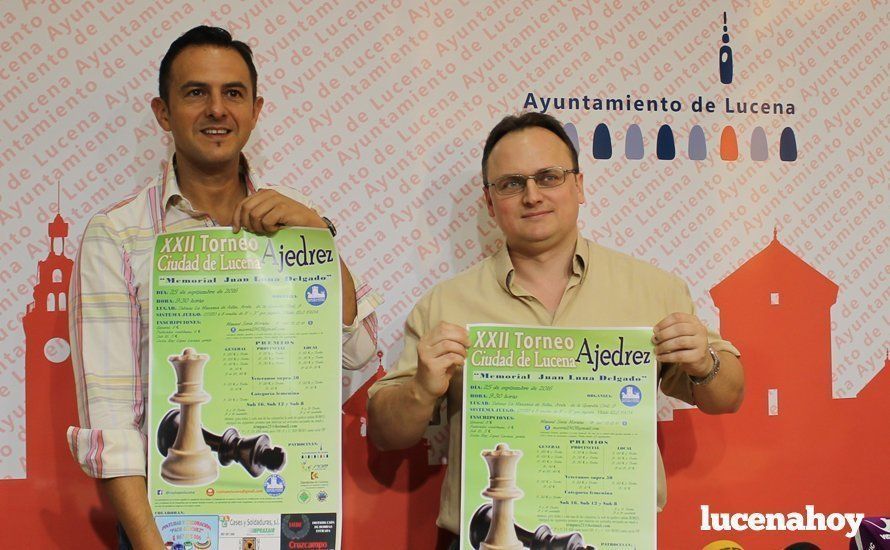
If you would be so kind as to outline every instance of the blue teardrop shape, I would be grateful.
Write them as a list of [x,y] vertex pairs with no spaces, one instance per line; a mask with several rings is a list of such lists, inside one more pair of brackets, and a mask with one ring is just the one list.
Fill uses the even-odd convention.
[[625,155],[627,159],[634,160],[639,160],[643,158],[644,154],[644,146],[642,134],[640,127],[636,124],[633,124],[628,128],[625,143]]
[[580,155],[580,149],[578,133],[576,128],[573,123],[569,122],[564,125],[564,129],[566,133],[570,139],[575,149],[576,154]]
[[733,58],[731,46],[725,44],[719,48],[719,71],[721,83],[726,84],[731,84],[733,79]]
[[780,139],[780,157],[782,161],[792,162],[797,160],[797,153],[796,138],[793,129],[789,127],[785,127],[782,132]]
[[700,125],[696,125],[691,128],[688,145],[688,155],[691,160],[705,160],[707,155],[707,148],[705,135],[703,130]]
[[659,129],[657,137],[657,158],[661,160],[673,160],[676,154],[675,149],[674,137],[671,129],[669,125],[662,125]]
[[609,129],[605,123],[600,123],[595,128],[593,140],[593,155],[595,159],[610,159],[612,155],[612,147]]

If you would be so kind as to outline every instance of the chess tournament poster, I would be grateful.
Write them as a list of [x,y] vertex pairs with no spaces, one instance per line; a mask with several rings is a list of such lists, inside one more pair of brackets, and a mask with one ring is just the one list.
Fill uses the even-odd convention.
[[462,456],[461,549],[477,549],[483,541],[508,548],[516,536],[525,548],[548,542],[558,548],[572,541],[578,547],[641,549],[656,546],[656,404],[657,380],[651,328],[580,329],[497,325],[470,325],[470,346],[464,370],[463,452]]
[[329,231],[304,228],[283,229],[270,237],[242,231],[235,235],[230,228],[210,228],[159,235],[156,239],[152,285],[148,477],[150,502],[156,515],[235,517],[244,527],[269,523],[279,534],[281,521],[292,515],[300,517],[299,528],[292,529],[310,548],[335,548],[341,526],[341,436],[340,403],[341,359],[341,303],[339,258]]

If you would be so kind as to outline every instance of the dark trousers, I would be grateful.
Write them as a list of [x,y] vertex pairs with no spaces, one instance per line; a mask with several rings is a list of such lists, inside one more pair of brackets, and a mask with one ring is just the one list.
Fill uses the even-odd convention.
[[118,550],[133,550],[130,542],[128,538],[126,533],[123,528],[122,525],[118,524],[118,539],[119,541]]

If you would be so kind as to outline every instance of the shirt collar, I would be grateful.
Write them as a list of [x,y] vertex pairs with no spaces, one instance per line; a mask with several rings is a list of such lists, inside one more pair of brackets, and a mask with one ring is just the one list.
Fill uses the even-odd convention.
[[[512,282],[515,271],[506,246],[505,245],[493,255],[493,259],[496,278],[500,286],[509,293],[515,296],[522,294],[517,292],[517,287]],[[590,250],[590,242],[579,235],[576,241],[575,250],[572,266],[572,275],[568,286],[572,286],[583,279],[586,275],[589,264]]]
[[[169,208],[174,207],[179,207],[185,211],[190,212],[195,212],[188,200],[182,194],[178,184],[175,168],[175,155],[172,155],[163,172],[162,179],[162,186],[163,192],[162,196],[163,214],[165,215]],[[239,164],[239,174],[246,185],[248,196],[268,186],[261,184],[251,168],[245,156],[241,153]]]

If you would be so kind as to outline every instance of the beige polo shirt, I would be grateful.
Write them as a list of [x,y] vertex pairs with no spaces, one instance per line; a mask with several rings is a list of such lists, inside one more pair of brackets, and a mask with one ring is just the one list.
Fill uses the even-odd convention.
[[[694,313],[694,306],[687,286],[681,279],[644,262],[605,248],[580,237],[577,242],[572,274],[560,304],[553,315],[536,299],[513,282],[513,266],[505,248],[453,278],[437,285],[421,298],[407,318],[404,349],[394,369],[369,389],[371,397],[383,387],[405,383],[417,371],[417,341],[441,321],[462,325],[477,323],[504,323],[526,325],[579,327],[653,326],[670,314],[676,312]],[[438,526],[455,533],[459,532],[462,389],[461,370],[452,379],[445,397],[450,425],[448,467],[441,493]],[[662,392],[692,404],[693,398],[691,381],[683,371],[666,364],[658,366]],[[660,511],[666,501],[666,486],[664,468],[659,454],[657,503]],[[709,330],[709,339],[713,348],[739,355],[739,351],[715,332]]]

